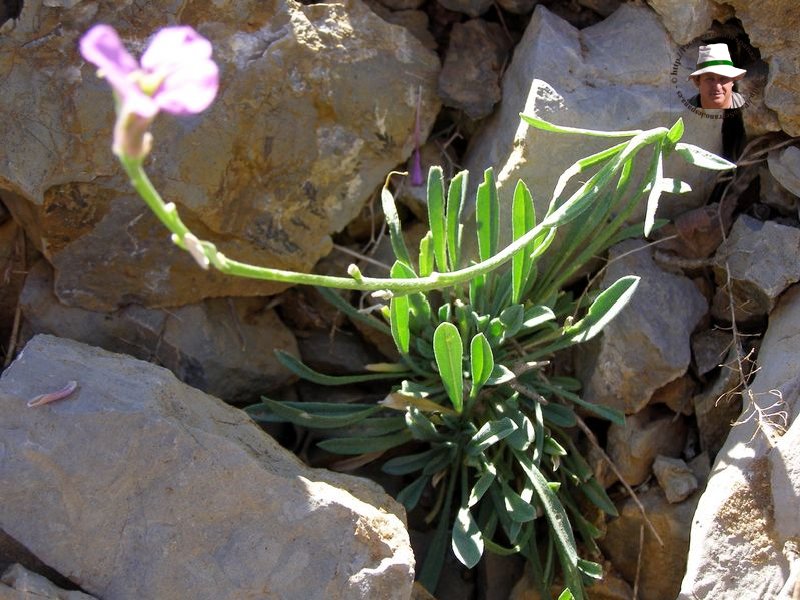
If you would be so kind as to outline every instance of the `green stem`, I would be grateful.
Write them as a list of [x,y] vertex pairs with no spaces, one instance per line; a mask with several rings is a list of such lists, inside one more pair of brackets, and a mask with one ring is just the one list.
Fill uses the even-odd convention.
[[[187,236],[191,236],[208,262],[222,273],[261,280],[365,291],[387,290],[392,293],[402,295],[454,286],[490,273],[510,260],[517,252],[521,251],[543,231],[559,225],[547,220],[536,226],[495,255],[481,262],[459,270],[443,273],[435,272],[425,277],[402,279],[364,277],[354,271],[353,277],[336,277],[261,267],[226,258],[211,242],[197,240],[181,220],[173,203],[165,203],[143,169],[143,160],[121,157],[121,162],[134,187],[159,220],[173,233],[173,242],[187,250]],[[611,171],[615,172],[624,160],[643,146],[663,137],[665,128],[657,128],[636,136],[612,163]]]

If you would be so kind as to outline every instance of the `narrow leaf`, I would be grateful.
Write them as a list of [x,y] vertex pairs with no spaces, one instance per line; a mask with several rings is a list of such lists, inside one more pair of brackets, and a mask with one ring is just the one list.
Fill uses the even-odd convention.
[[356,375],[335,376],[323,374],[316,371],[303,364],[299,359],[284,351],[280,350],[275,350],[276,356],[279,362],[285,367],[300,377],[306,380],[323,385],[330,386],[346,385],[371,381],[376,381],[390,379],[395,379],[402,376],[408,376],[410,373],[375,373]]
[[471,491],[468,501],[468,507],[471,507],[477,504],[494,481],[496,476],[495,471],[485,471],[476,482]]
[[674,145],[680,140],[683,135],[685,128],[682,118],[679,118],[666,134],[666,138],[670,143]]
[[456,326],[448,322],[439,324],[434,333],[433,340],[435,358],[440,376],[450,399],[456,411],[460,413],[463,408],[463,373],[462,369],[463,351],[463,346],[460,335]]
[[443,435],[439,433],[433,422],[429,419],[418,409],[414,407],[409,407],[406,412],[405,417],[406,423],[414,438],[423,441],[440,441],[444,439]]
[[451,408],[444,406],[426,398],[405,394],[399,391],[391,393],[378,403],[380,405],[386,408],[403,411],[412,406],[423,412],[449,414],[456,414]]
[[420,240],[419,253],[419,271],[421,277],[426,277],[432,273],[434,269],[433,238],[432,234],[430,231]]
[[735,164],[704,149],[691,144],[681,143],[677,143],[675,147],[676,152],[690,164],[703,168],[713,170],[727,170],[736,168]]
[[486,385],[499,385],[514,380],[517,376],[509,369],[501,364],[495,364],[491,377],[487,380]]
[[588,577],[600,581],[603,577],[603,569],[601,565],[597,563],[583,559],[579,559],[577,565],[580,572]]
[[482,556],[484,547],[482,535],[468,507],[461,507],[458,512],[456,520],[454,523],[452,537],[452,545],[453,551],[457,559],[468,568],[476,566]]
[[419,501],[426,486],[430,479],[430,476],[426,475],[422,475],[400,491],[396,497],[397,501],[401,503],[409,512],[415,508]]
[[555,314],[549,307],[540,305],[534,305],[525,310],[523,317],[522,329],[525,330],[535,328],[544,323],[555,319]]
[[470,391],[470,397],[475,397],[480,389],[490,377],[494,368],[494,360],[491,346],[484,335],[478,332],[473,338],[470,345],[470,367],[471,371],[472,387]]
[[588,499],[596,506],[612,517],[618,516],[617,508],[608,496],[605,490],[596,479],[592,478],[580,486],[579,489],[584,495]]
[[663,190],[661,183],[663,175],[663,167],[662,142],[658,141],[655,145],[653,163],[651,168],[654,172],[650,178],[654,182],[648,195],[644,225],[644,236],[648,237],[654,225],[656,212],[658,207],[660,196]]
[[467,187],[468,171],[461,171],[452,178],[448,189],[446,215],[446,220],[447,244],[451,270],[455,270],[459,269],[460,259],[461,233],[462,227],[461,221],[462,217],[462,212],[465,201]]
[[[535,214],[532,196],[527,186],[520,180],[515,188],[512,206],[512,238],[516,241],[535,226]],[[533,241],[512,256],[512,302],[516,304],[520,302],[532,269],[533,261],[531,256],[533,249]]]
[[347,413],[329,414],[314,413],[307,410],[301,405],[304,403],[292,403],[280,402],[263,397],[263,406],[267,407],[276,415],[289,422],[306,427],[320,429],[329,429],[345,427],[358,423],[379,410],[381,406],[374,406]]
[[345,314],[352,320],[356,320],[388,335],[390,334],[390,329],[381,321],[361,312],[343,298],[333,289],[321,287],[316,287],[317,292],[329,303]]
[[480,454],[487,448],[508,436],[517,429],[517,425],[507,416],[498,420],[486,422],[470,440],[467,445],[466,449],[466,453],[472,456],[476,456]]
[[621,278],[600,294],[591,305],[585,317],[570,327],[566,328],[564,334],[574,343],[584,342],[594,337],[621,311],[631,298],[639,282],[640,278],[636,276],[626,276]]
[[381,192],[382,207],[390,236],[390,241],[397,260],[404,262],[410,267],[413,265],[403,236],[402,227],[396,207],[393,195],[385,186]]
[[502,488],[502,493],[504,500],[506,510],[511,520],[517,523],[524,523],[536,519],[536,509],[530,503],[525,501],[522,497],[507,485],[503,483]]
[[423,452],[396,457],[389,460],[384,463],[381,469],[385,473],[393,475],[403,475],[422,470],[432,459],[442,452],[442,447],[440,446]]
[[495,181],[492,168],[487,168],[484,174],[484,181],[478,187],[476,203],[476,219],[479,255],[481,261],[486,260],[496,253],[499,239],[499,206]]
[[642,130],[612,131],[593,130],[587,129],[556,125],[535,116],[520,113],[522,120],[540,130],[559,133],[578,134],[599,137],[630,137],[642,133]]
[[435,166],[430,168],[427,183],[427,200],[429,224],[433,239],[433,247],[436,266],[439,272],[444,272],[448,270],[446,254],[446,241],[444,195],[443,173],[441,167]]
[[410,347],[410,340],[411,336],[409,324],[410,318],[410,309],[408,296],[393,296],[390,301],[390,326],[393,339],[399,351],[403,354],[408,354]]
[[340,438],[333,438],[321,441],[317,445],[324,450],[335,454],[352,455],[384,451],[406,443],[412,439],[411,431],[404,430],[394,434],[378,437],[362,437]]

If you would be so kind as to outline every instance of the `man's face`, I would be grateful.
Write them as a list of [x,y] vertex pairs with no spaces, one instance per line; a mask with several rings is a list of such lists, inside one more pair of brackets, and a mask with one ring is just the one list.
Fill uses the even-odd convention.
[[731,103],[733,83],[733,79],[712,73],[705,73],[694,78],[695,82],[699,89],[700,95],[701,107],[708,109],[720,109],[729,108]]

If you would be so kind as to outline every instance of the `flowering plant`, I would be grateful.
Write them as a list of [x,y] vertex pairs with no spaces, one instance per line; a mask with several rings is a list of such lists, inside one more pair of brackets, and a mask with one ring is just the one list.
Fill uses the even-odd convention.
[[[581,410],[618,423],[625,419],[620,412],[582,400],[578,381],[557,375],[551,361],[558,351],[593,338],[626,304],[639,282],[637,277],[624,277],[603,290],[589,289],[575,297],[563,288],[576,272],[617,242],[657,228],[655,215],[661,193],[687,191],[687,185],[663,176],[663,157],[674,151],[693,164],[709,169],[729,169],[734,165],[694,146],[680,143],[684,123],[642,131],[608,132],[560,127],[526,114],[521,118],[531,126],[558,134],[624,138],[619,144],[575,162],[560,177],[545,214],[538,221],[530,191],[521,180],[513,191],[511,244],[499,247],[499,200],[492,169],[487,169],[476,195],[477,260],[469,262],[462,252],[463,210],[466,203],[467,171],[446,182],[440,167],[430,169],[427,180],[428,231],[414,259],[406,244],[392,194],[386,185],[380,195],[395,259],[389,278],[367,278],[352,264],[346,277],[331,277],[259,267],[232,260],[192,234],[179,218],[175,204],[165,204],[142,168],[151,145],[148,129],[159,110],[179,114],[202,112],[212,101],[218,88],[218,71],[211,58],[211,44],[188,27],[168,28],[157,33],[139,63],[126,52],[113,28],[101,25],[90,30],[81,42],[81,52],[111,84],[118,104],[113,148],[141,197],[170,231],[174,242],[190,252],[201,266],[240,276],[321,286],[324,294],[347,314],[391,335],[401,356],[397,364],[371,366],[372,373],[343,377],[315,372],[288,354],[278,352],[282,362],[301,377],[331,386],[389,378],[398,382],[379,404],[279,402],[267,398],[247,410],[257,421],[281,421],[338,433],[319,445],[333,453],[378,457],[389,449],[398,454],[383,464],[384,471],[409,479],[397,498],[412,511],[428,489],[435,499],[425,519],[437,529],[419,579],[434,591],[448,546],[462,563],[472,568],[486,551],[524,554],[545,598],[559,562],[567,597],[584,598],[584,580],[602,576],[601,566],[578,556],[578,538],[592,554],[599,531],[578,509],[581,498],[612,515],[617,512],[576,447],[570,428],[583,425]],[[324,288],[379,291],[388,304],[382,307],[382,320],[361,313]],[[643,227],[626,224],[641,201],[648,203]],[[549,250],[560,227],[568,230],[556,256]],[[571,195],[564,194],[572,179],[582,174],[587,178]],[[633,175],[641,152],[645,154],[646,169],[640,178]]]

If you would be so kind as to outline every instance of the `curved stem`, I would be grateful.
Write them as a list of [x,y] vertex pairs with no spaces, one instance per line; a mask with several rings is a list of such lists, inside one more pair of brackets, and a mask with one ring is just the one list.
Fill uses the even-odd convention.
[[[401,279],[364,277],[354,268],[351,272],[352,277],[340,277],[296,272],[257,266],[230,259],[216,249],[213,243],[198,240],[180,219],[175,203],[165,203],[143,169],[143,160],[124,157],[120,160],[134,187],[159,220],[172,232],[174,242],[182,248],[189,251],[204,269],[210,264],[223,273],[261,280],[365,291],[387,290],[399,295],[448,287],[467,282],[481,275],[487,274],[509,261],[517,252],[521,251],[544,230],[554,228],[561,224],[557,219],[546,219],[498,253],[481,262],[455,271],[443,273],[436,272],[424,277]],[[626,157],[665,134],[663,128],[658,128],[640,133],[632,139],[628,147],[617,156],[610,169],[614,173]]]

